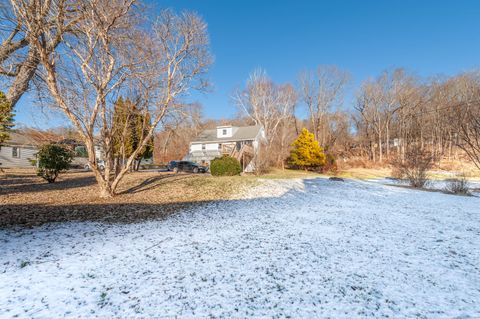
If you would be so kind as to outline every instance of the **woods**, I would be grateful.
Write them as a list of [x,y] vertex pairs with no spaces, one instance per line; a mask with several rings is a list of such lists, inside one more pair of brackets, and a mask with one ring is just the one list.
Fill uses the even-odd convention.
[[364,83],[358,96],[353,119],[357,130],[358,143],[360,154],[366,154],[373,162],[381,162],[398,158],[404,160],[406,152],[411,148],[417,147],[423,150],[428,150],[435,158],[460,159],[466,157],[475,162],[477,156],[476,145],[471,141],[478,141],[479,135],[475,132],[478,127],[476,113],[480,108],[478,90],[478,73],[467,73],[449,78],[429,80],[424,81],[408,74],[404,70],[398,69],[391,72],[386,72],[376,79]]

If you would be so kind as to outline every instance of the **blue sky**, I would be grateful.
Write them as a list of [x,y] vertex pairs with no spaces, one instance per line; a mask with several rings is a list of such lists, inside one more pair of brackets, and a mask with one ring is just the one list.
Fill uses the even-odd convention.
[[[264,68],[274,81],[279,83],[296,82],[299,72],[324,64],[332,64],[351,72],[352,78],[344,108],[351,107],[353,96],[362,80],[376,76],[385,69],[403,67],[420,76],[450,75],[480,67],[480,1],[327,1],[271,1],[169,0],[148,2],[155,9],[150,11],[152,15],[161,8],[172,8],[177,11],[192,10],[200,14],[208,23],[212,51],[215,61],[208,76],[213,85],[213,92],[206,94],[195,94],[190,97],[191,101],[199,101],[204,105],[204,116],[211,118],[227,118],[235,115],[236,109],[230,98],[234,90],[243,87],[250,72],[259,67]],[[50,116],[48,123],[43,120],[43,116],[32,115],[36,109],[26,96],[18,106],[16,120],[24,124],[43,127],[61,125],[63,120],[57,116]]]

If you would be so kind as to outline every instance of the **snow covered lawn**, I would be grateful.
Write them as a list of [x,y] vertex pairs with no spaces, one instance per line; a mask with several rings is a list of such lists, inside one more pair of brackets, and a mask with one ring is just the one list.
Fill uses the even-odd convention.
[[68,223],[52,224],[32,229],[0,230],[0,318],[39,318],[243,318],[247,317],[338,318],[366,318],[379,317],[402,318],[480,318],[480,198],[455,196],[432,192],[417,191],[374,183],[357,181],[335,182],[324,179],[269,180],[241,199],[207,204],[163,220],[132,224]]

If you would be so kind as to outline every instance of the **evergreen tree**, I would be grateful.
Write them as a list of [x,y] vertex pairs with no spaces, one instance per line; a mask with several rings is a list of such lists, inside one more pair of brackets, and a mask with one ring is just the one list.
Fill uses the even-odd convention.
[[[143,139],[144,136],[148,134],[148,129],[151,123],[150,114],[148,113],[144,114],[140,113],[135,104],[127,98],[126,100],[120,97],[115,104],[113,119],[113,148],[114,156],[119,159],[123,159],[128,158],[139,145]],[[150,158],[153,154],[153,137],[148,143],[138,154],[136,158],[137,164],[134,168],[137,169],[142,158]]]
[[13,116],[12,111],[11,104],[6,97],[4,93],[0,91],[0,143],[1,143],[8,139],[9,135],[8,136],[8,132],[13,126]]
[[74,153],[62,146],[57,144],[50,143],[42,146],[37,155],[38,163],[37,175],[45,179],[49,183],[54,183],[59,174],[69,168],[73,158]]
[[301,133],[296,140],[292,143],[293,148],[290,153],[289,164],[295,167],[306,169],[313,169],[321,167],[326,164],[326,157],[324,153],[317,140],[315,140],[314,134],[309,132],[305,127]]

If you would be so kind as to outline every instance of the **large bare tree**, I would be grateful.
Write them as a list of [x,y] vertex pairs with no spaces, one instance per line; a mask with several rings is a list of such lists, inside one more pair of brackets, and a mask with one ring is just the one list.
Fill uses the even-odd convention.
[[[60,55],[48,49],[53,39],[49,37],[36,37],[33,42],[39,54],[47,86],[54,102],[69,118],[81,136],[86,146],[90,163],[100,188],[100,196],[105,197],[113,196],[121,180],[129,170],[137,155],[150,140],[157,125],[171,109],[181,106],[180,100],[192,88],[203,88],[205,84],[202,77],[211,62],[206,24],[200,17],[195,14],[186,12],[179,15],[164,10],[153,24],[143,20],[136,14],[136,2],[132,0],[90,0],[79,3],[83,15],[82,20],[78,22],[76,34],[65,37]],[[144,128],[137,147],[127,159],[122,169],[113,170],[114,155],[112,134],[115,130],[112,122],[114,105],[118,96],[127,92],[136,96],[137,110],[145,120],[143,124]],[[21,7],[15,7],[17,14],[22,17],[28,32],[44,28],[48,21],[40,15],[32,16]],[[95,147],[98,143],[104,151],[105,167],[103,172],[98,168],[95,153]]]
[[[13,108],[21,97],[33,83],[41,88],[43,82],[39,72],[40,56],[34,42],[43,37],[51,39],[44,49],[52,54],[63,40],[63,35],[68,32],[75,32],[76,25],[84,13],[78,10],[80,1],[68,0],[47,0],[43,1],[35,0],[11,0],[0,3],[0,19],[1,23],[0,34],[1,41],[0,50],[0,73],[2,86],[6,87],[6,96]],[[24,16],[35,17],[42,21],[43,27],[32,29],[27,26],[28,22],[24,20]]]
[[324,146],[326,141],[325,137],[328,124],[326,121],[327,114],[341,104],[345,87],[349,79],[348,73],[334,66],[319,66],[316,71],[306,71],[300,74],[299,81],[300,90],[300,95],[307,108],[311,128],[317,140]]
[[269,78],[265,71],[259,69],[253,72],[249,78],[245,89],[234,94],[234,100],[240,111],[250,118],[256,125],[261,125],[265,131],[268,144],[272,142],[276,136],[278,128],[283,121],[291,117],[297,100],[296,92],[291,85],[277,85]]
[[286,148],[286,133],[285,128],[291,120],[297,100],[297,95],[294,88],[290,84],[282,85],[277,85],[269,78],[265,71],[259,69],[253,72],[247,82],[246,88],[241,91],[237,91],[234,95],[234,101],[241,112],[251,120],[255,125],[259,125],[264,128],[267,142],[264,149],[260,155],[255,158],[256,164],[256,171],[260,172],[278,158],[271,153],[271,149],[274,140],[278,139],[282,143],[282,147]]
[[454,88],[453,94],[443,97],[451,108],[447,118],[456,138],[456,143],[467,155],[474,164],[480,169],[480,72],[472,72],[460,75],[449,80],[449,84]]

